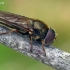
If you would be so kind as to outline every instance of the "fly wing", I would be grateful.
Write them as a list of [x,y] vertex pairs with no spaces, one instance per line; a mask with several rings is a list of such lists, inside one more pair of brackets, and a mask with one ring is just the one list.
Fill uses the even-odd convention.
[[[1,16],[7,18],[7,19],[10,18],[15,18],[20,17],[18,18],[23,18],[23,16],[15,14],[9,12],[1,11],[0,9],[0,18]],[[25,19],[25,16],[24,17]]]
[[30,30],[28,31],[33,30],[31,25],[30,24],[29,19],[30,21],[30,19],[24,16],[19,15],[7,12],[3,11],[0,11],[0,22],[4,22],[3,25],[5,24],[6,25],[12,26],[13,27],[14,26],[18,28],[22,27],[21,28],[23,29],[28,30]]
[[46,45],[50,45],[54,40],[56,36],[55,32],[51,27],[48,31],[48,32],[45,38],[45,43]]

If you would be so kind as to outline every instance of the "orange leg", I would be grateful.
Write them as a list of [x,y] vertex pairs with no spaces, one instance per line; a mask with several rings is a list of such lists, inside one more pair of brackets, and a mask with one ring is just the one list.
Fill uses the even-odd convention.
[[30,44],[31,46],[30,51],[32,52],[33,47],[32,40],[32,36],[30,36]]
[[17,30],[15,29],[10,29],[10,30],[6,32],[0,33],[0,35],[12,33],[10,32],[17,32]]
[[46,57],[46,53],[44,47],[44,40],[40,41],[42,42],[42,49]]

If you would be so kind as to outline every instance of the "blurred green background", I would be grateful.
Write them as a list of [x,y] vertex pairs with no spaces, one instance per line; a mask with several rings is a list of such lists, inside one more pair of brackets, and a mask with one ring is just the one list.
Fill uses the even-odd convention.
[[[70,0],[4,0],[0,0],[1,3],[3,1],[4,3],[5,4],[0,4],[0,10],[2,10],[18,14],[26,16],[32,18],[39,19],[45,22],[49,27],[53,27],[56,31],[58,35],[57,39],[56,40],[53,44],[54,47],[55,45],[55,47],[63,50],[70,53],[70,46],[69,48],[70,44]],[[39,62],[28,57],[9,48],[4,46],[5,45],[0,44],[0,70],[56,70],[52,68]]]

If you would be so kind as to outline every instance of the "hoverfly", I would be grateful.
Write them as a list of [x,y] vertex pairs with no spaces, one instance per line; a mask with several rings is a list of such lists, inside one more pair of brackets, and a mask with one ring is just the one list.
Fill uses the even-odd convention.
[[56,33],[54,29],[53,28],[49,28],[45,23],[40,20],[36,19],[34,19],[23,16],[11,13],[3,11],[0,11],[0,24],[3,25],[4,25],[10,28],[10,30],[4,33],[0,33],[0,35],[5,34],[7,34],[14,31],[21,33],[24,35],[27,35],[29,37],[30,41],[31,47],[30,51],[32,52],[33,47],[32,40],[34,40],[38,41],[42,43],[42,50],[43,50],[45,55],[46,55],[45,48],[44,50],[44,45],[49,45],[53,43],[53,42],[56,38]]

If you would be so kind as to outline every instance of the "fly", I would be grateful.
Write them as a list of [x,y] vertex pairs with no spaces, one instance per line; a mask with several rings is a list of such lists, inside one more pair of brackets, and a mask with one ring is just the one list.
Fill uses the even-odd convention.
[[29,37],[30,41],[31,48],[30,51],[32,52],[33,47],[32,40],[34,40],[38,41],[42,43],[42,49],[45,55],[46,55],[45,48],[44,50],[44,45],[51,45],[54,41],[56,38],[56,33],[54,29],[53,28],[49,28],[45,23],[40,20],[36,19],[34,19],[23,16],[11,13],[3,11],[0,11],[0,24],[3,25],[8,26],[6,27],[12,28],[10,30],[4,33],[0,33],[0,35],[5,34],[7,34],[14,31],[14,32],[18,32],[24,34],[22,35],[27,35]]

